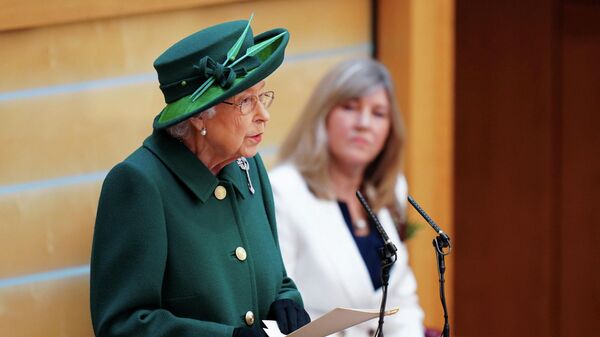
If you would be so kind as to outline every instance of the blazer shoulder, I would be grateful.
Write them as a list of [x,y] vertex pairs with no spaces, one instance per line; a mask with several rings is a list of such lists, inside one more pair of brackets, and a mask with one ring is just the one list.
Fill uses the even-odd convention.
[[304,180],[302,176],[295,166],[289,163],[285,163],[277,166],[269,172],[269,176],[274,189],[295,189],[300,185],[304,185]]

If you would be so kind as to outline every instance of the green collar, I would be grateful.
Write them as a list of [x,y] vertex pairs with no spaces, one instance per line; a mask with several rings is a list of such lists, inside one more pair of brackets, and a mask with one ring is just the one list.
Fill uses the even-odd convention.
[[219,184],[219,180],[225,180],[231,182],[239,194],[245,199],[249,194],[245,174],[235,162],[228,165],[222,169],[217,176],[213,175],[211,171],[184,145],[161,130],[154,130],[152,135],[145,140],[143,145],[160,159],[179,180],[199,199],[204,203],[210,196]]
[[[230,181],[237,191],[244,199],[250,195],[250,193],[245,173],[238,165],[235,161],[234,162],[226,166],[219,172],[218,177],[222,180]],[[256,184],[256,182],[253,183]]]

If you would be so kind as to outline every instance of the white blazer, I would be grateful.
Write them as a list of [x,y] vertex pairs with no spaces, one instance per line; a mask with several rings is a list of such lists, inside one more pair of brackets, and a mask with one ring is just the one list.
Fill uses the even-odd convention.
[[[288,275],[294,280],[303,297],[305,308],[313,320],[336,307],[345,307],[363,309],[379,309],[381,300],[381,288],[375,291],[370,278],[369,273],[336,201],[318,199],[311,193],[299,172],[289,163],[276,168],[269,173],[274,195],[280,245]],[[406,247],[401,243],[390,214],[387,209],[382,209],[378,214],[379,220],[398,250],[398,258],[391,271],[386,309],[399,306],[400,310],[396,315],[386,317],[384,323],[384,336],[389,337],[424,337],[423,313],[418,303],[416,292],[416,280],[408,264]],[[371,337],[377,326],[377,318],[335,335],[349,337]],[[406,206],[407,187],[405,177],[399,176],[396,192],[399,200]]]

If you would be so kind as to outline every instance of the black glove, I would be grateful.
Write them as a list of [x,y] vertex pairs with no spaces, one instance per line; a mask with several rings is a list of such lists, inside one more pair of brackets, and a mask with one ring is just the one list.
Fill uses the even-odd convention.
[[281,333],[288,334],[296,330],[309,323],[311,320],[308,314],[303,307],[298,304],[294,301],[289,299],[281,299],[283,300],[278,300],[272,303],[269,313],[268,318],[276,320]]
[[260,326],[260,324],[256,325],[258,326],[248,327],[239,327],[234,329],[233,332],[232,337],[268,337],[268,336]]

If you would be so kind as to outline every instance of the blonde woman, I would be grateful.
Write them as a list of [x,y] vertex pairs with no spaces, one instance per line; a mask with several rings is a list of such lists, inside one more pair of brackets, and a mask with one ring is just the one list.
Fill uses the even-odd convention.
[[[408,263],[406,248],[400,239],[406,204],[407,186],[400,169],[404,135],[403,125],[394,95],[392,83],[388,72],[382,64],[370,59],[345,61],[332,69],[317,86],[302,115],[302,122],[295,126],[281,148],[278,165],[270,174],[275,201],[280,243],[286,269],[302,292],[305,306],[311,317],[316,318],[336,307],[379,308],[381,298],[380,261],[377,250],[383,243],[355,196],[356,190],[361,190],[377,214],[383,226],[398,249],[398,259],[391,272],[387,307],[400,306],[400,312],[386,319],[384,329],[385,337],[421,337],[425,334],[422,323],[423,315],[416,293],[416,282]],[[377,326],[377,319],[341,332],[340,336],[372,336]]]

